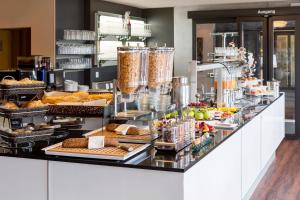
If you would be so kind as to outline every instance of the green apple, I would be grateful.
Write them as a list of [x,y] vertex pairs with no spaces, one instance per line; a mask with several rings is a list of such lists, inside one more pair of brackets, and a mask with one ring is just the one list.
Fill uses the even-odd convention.
[[210,118],[210,113],[208,111],[204,111],[203,113],[204,117],[205,120],[209,120]]
[[188,116],[193,117],[195,116],[195,112],[191,110],[190,112],[189,110]]
[[196,112],[195,115],[195,119],[198,120],[203,120],[204,118],[204,114],[201,112]]
[[175,118],[178,117],[178,111],[173,111],[175,112],[169,113],[171,114],[171,118]]
[[171,117],[171,113],[168,113],[165,117],[167,118],[165,119],[170,119]]

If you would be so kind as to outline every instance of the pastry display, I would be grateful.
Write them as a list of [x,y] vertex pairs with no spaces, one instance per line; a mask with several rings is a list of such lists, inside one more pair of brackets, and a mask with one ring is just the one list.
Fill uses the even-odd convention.
[[0,83],[0,84],[7,85],[43,85],[44,83],[43,81],[31,80],[29,78],[25,78],[19,81],[11,79],[3,79]]
[[4,132],[11,135],[18,137],[19,136],[26,136],[31,135],[36,133],[34,132],[37,132],[45,130],[53,130],[53,127],[48,125],[49,124],[43,123],[37,124],[33,124],[31,123],[22,128],[14,129],[6,128],[8,129],[2,128],[0,128],[0,131]]
[[2,103],[1,107],[5,109],[11,110],[26,109],[24,108],[30,109],[43,107],[47,106],[40,100],[36,100],[34,101],[29,101],[25,103],[20,106],[18,106],[18,105],[14,103],[9,101],[7,102]]
[[40,100],[35,100],[37,101],[29,101],[23,104],[22,107],[23,108],[30,108],[28,109],[32,108],[35,108],[47,106]]
[[84,103],[93,102],[95,102],[95,105],[98,105],[98,100],[104,100],[104,104],[109,104],[113,97],[113,94],[109,93],[93,94],[88,94],[90,93],[83,91],[71,93],[65,92],[53,92],[45,93],[42,99],[43,104],[60,105],[84,105]]
[[20,108],[14,103],[12,102],[5,102],[3,103],[2,103],[1,107],[5,108],[6,109],[16,110]]

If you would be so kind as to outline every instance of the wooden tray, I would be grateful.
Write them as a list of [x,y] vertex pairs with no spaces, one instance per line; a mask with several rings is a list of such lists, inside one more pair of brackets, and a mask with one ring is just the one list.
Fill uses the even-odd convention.
[[127,144],[134,148],[133,152],[128,152],[119,148],[113,147],[107,147],[99,149],[76,148],[62,148],[62,142],[57,144],[44,148],[45,154],[49,155],[64,156],[73,157],[92,158],[97,159],[118,160],[122,161],[126,160],[131,157],[146,149],[146,148],[151,145],[147,144]]
[[119,139],[120,142],[127,143],[137,143],[141,144],[146,143],[150,143],[159,137],[150,134],[148,135],[120,135],[115,132],[106,131],[105,128],[101,128],[84,134],[85,137],[94,136],[103,136],[111,138],[115,138]]
[[71,105],[49,105],[49,111],[46,113],[49,115],[64,116],[83,117],[105,117],[110,115],[112,110],[112,108],[109,104],[109,106],[91,106]]
[[0,108],[0,116],[11,119],[16,118],[32,117],[37,116],[41,116],[46,114],[49,108],[48,106],[45,106],[41,107],[32,108],[28,108],[14,109],[16,110],[10,109]]

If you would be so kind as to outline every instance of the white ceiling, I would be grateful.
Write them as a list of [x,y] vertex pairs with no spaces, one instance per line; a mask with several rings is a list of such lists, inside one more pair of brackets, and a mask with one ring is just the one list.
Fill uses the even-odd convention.
[[151,8],[172,7],[193,6],[199,6],[203,5],[207,6],[207,5],[226,4],[240,4],[247,3],[245,4],[254,3],[259,3],[264,2],[266,3],[271,2],[275,3],[280,2],[287,2],[285,3],[298,1],[300,0],[208,0],[210,1],[204,0],[105,0],[107,1],[131,6],[141,8]]

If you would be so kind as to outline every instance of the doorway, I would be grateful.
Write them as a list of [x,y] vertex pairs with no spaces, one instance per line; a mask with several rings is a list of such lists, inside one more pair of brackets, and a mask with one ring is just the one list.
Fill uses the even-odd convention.
[[31,29],[29,28],[13,28],[11,29],[0,29],[0,70],[15,70],[17,67],[17,57],[20,56],[30,56],[31,54]]
[[[300,138],[300,78],[295,75],[299,73],[300,61],[300,7],[292,7],[288,8],[269,8],[265,10],[259,9],[255,9],[212,11],[190,11],[187,16],[193,19],[193,59],[200,58],[204,59],[206,55],[205,48],[205,44],[210,42],[201,37],[201,43],[196,41],[204,34],[199,36],[199,27],[203,26],[202,33],[206,33],[204,28],[213,27],[215,31],[219,26],[229,28],[229,31],[237,31],[239,40],[238,47],[245,47],[248,51],[252,53],[256,64],[256,68],[255,77],[262,78],[266,81],[274,79],[280,81],[280,90],[285,93],[286,103],[285,111],[286,125],[286,132],[288,137],[296,138]],[[197,44],[202,44],[202,48],[197,48]],[[197,52],[197,50],[202,49],[204,53]],[[211,49],[215,47],[208,47]]]

